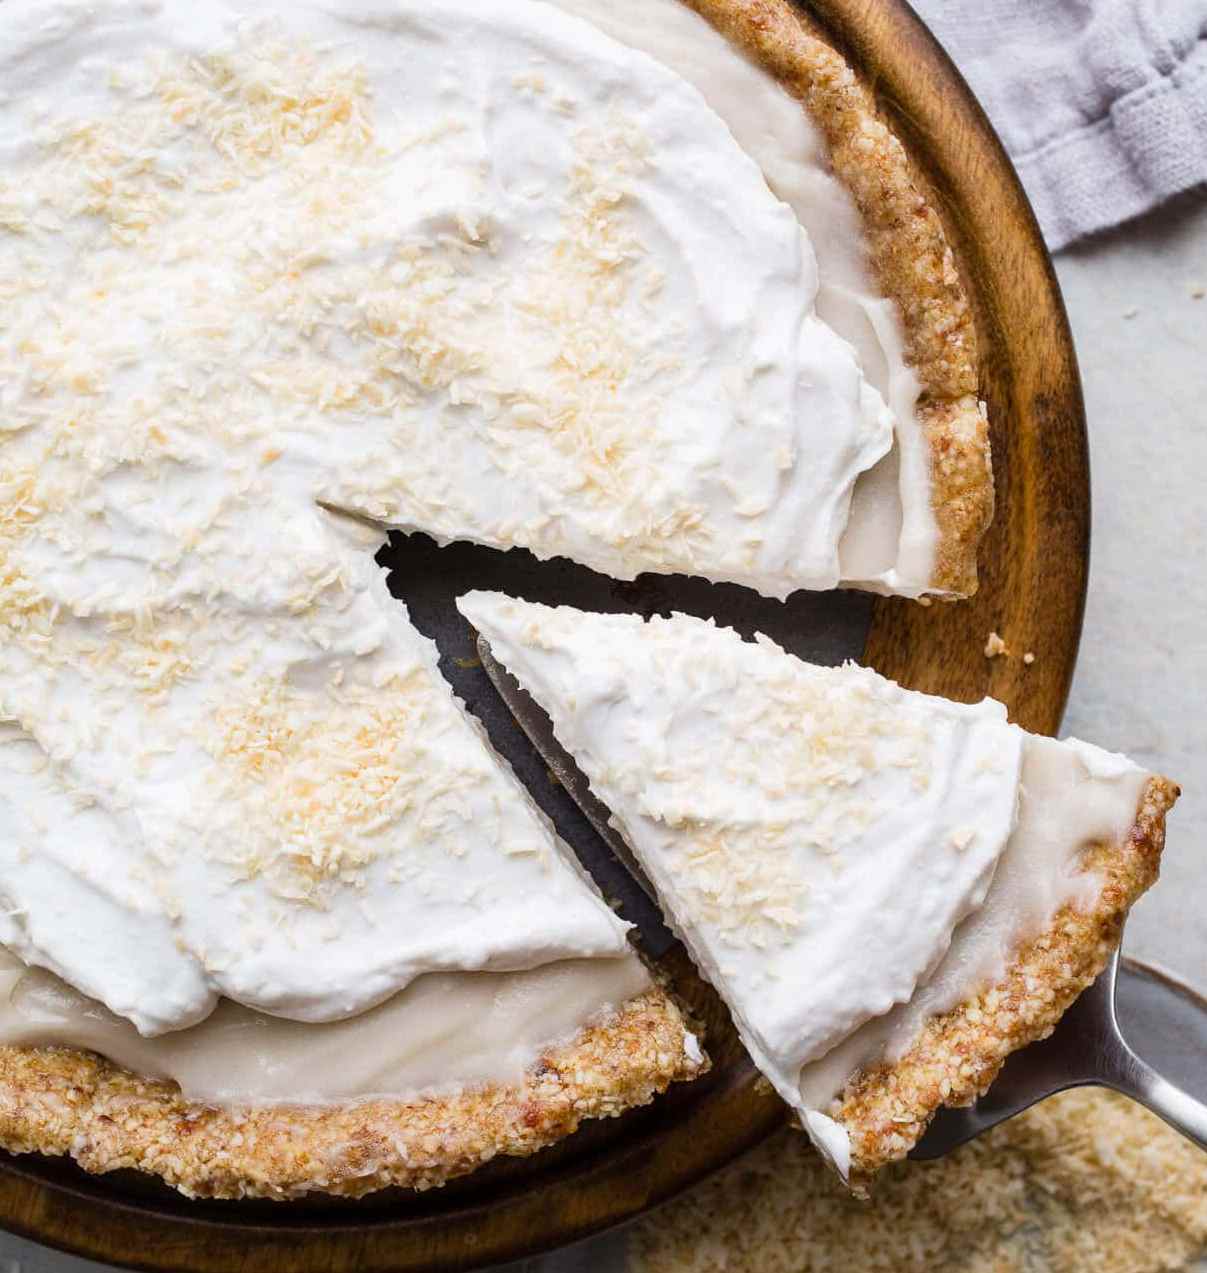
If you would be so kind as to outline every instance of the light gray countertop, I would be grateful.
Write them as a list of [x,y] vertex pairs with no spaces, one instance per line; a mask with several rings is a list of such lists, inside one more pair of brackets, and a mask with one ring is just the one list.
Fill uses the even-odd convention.
[[1165,208],[1144,221],[1057,257],[1057,266],[1075,334],[1086,395],[1094,500],[1091,579],[1082,647],[1064,730],[1127,754],[1181,783],[1184,793],[1170,820],[1162,880],[1137,906],[1127,929],[1125,949],[1207,989],[1207,908],[1200,900],[1207,885],[1207,788],[1207,514],[1203,490],[1207,477],[1207,297],[1192,294],[1207,289],[1207,201],[1200,197]]
[[[1184,784],[1184,795],[1171,821],[1162,881],[1137,907],[1127,931],[1126,949],[1207,990],[1207,858],[1207,630],[1207,518],[1203,488],[1207,480],[1207,298],[1192,295],[1207,286],[1207,199],[1190,198],[1058,258],[1057,265],[1075,333],[1085,387],[1090,431],[1094,503],[1092,571],[1083,645],[1065,724],[1066,731],[1132,756]],[[81,1273],[103,1268],[0,1233],[0,1273]],[[616,1273],[623,1268],[623,1239],[608,1237],[525,1267],[545,1273]]]

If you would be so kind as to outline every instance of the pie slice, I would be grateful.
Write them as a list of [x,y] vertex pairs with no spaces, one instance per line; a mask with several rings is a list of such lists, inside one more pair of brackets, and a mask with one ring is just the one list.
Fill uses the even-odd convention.
[[578,763],[641,864],[692,956],[726,1002],[751,1056],[845,1179],[859,1187],[874,1170],[907,1152],[940,1104],[968,1103],[988,1086],[1008,1052],[1046,1033],[1105,963],[1130,903],[1153,881],[1175,787],[1122,758],[1073,739],[1058,743],[1009,725],[1000,703],[958,704],[903,689],[866,668],[818,668],[793,658],[764,637],[746,643],[735,632],[683,615],[646,622],[629,614],[589,614],[472,592],[459,605],[499,659],[550,716],[557,738]]

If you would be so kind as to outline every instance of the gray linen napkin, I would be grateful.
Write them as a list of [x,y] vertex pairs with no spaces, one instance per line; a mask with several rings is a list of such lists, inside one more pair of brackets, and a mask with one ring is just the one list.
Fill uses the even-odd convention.
[[1207,0],[913,0],[914,8],[942,42],[978,96],[1012,156],[1051,248],[1057,249],[1086,234],[1112,226],[1144,212],[1173,195],[1207,181]]

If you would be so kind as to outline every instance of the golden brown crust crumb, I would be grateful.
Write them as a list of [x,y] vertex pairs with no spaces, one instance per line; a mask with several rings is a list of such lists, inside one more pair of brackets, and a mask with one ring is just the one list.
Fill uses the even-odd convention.
[[928,1021],[916,1042],[896,1063],[875,1065],[862,1071],[847,1086],[830,1111],[851,1137],[852,1185],[862,1191],[872,1173],[909,1153],[940,1106],[968,1105],[986,1091],[1010,1053],[1049,1034],[1071,1003],[1099,975],[1119,941],[1128,908],[1156,880],[1167,814],[1180,792],[1164,778],[1151,778],[1146,788],[1131,833],[1122,845],[1096,845],[1085,857],[1084,868],[1101,874],[1104,883],[1093,908],[1083,913],[1068,905],[1059,912],[1047,932],[1020,949],[1003,980],[952,1011]]
[[917,415],[928,443],[931,460],[932,504],[939,535],[931,587],[954,598],[976,592],[976,549],[993,516],[994,499],[987,420],[977,395],[979,381],[976,331],[965,288],[943,226],[922,178],[877,110],[873,96],[839,54],[824,41],[805,17],[782,0],[685,0],[692,7],[774,75],[802,103],[826,138],[832,168],[851,194],[863,220],[873,272],[885,294],[895,302],[902,318],[907,355],[922,385]]
[[650,1100],[674,1081],[695,1077],[701,1070],[685,1053],[685,1028],[677,1007],[662,990],[653,989],[631,1000],[607,1020],[584,1028],[572,1042],[549,1050],[521,1081],[410,1101],[376,1100],[325,1107],[216,1108],[183,1100],[174,1084],[142,1079],[90,1053],[64,1048],[0,1047],[0,1145],[14,1153],[68,1154],[94,1174],[130,1167],[156,1175],[189,1196],[220,1198],[262,1197],[281,1201],[317,1191],[353,1197],[392,1185],[425,1190],[467,1173],[500,1155],[526,1156],[572,1133],[584,1119],[611,1117]]

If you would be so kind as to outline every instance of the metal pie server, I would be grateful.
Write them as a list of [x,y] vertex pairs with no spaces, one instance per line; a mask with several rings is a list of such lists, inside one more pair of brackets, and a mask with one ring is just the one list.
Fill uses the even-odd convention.
[[1192,990],[1145,965],[1121,958],[1116,948],[1100,977],[1070,1007],[1049,1037],[1011,1054],[987,1093],[970,1107],[941,1109],[909,1156],[922,1161],[939,1157],[1048,1096],[1076,1086],[1095,1085],[1109,1088],[1135,1099],[1203,1149],[1207,1149],[1207,1105],[1139,1057],[1125,1039],[1119,1020],[1121,1003],[1130,1029],[1142,1025],[1148,1051],[1154,1036],[1165,1036],[1161,1066],[1202,1091],[1207,1085],[1207,1003]]
[[[1116,949],[1102,974],[1065,1013],[1052,1035],[1011,1055],[987,1094],[968,1108],[941,1108],[910,1156],[916,1159],[935,1159],[1050,1095],[1075,1086],[1098,1085],[1119,1091],[1140,1102],[1201,1147],[1207,1149],[1207,1105],[1140,1058],[1127,1043],[1120,1027],[1116,1005],[1117,993],[1126,1008],[1125,1019],[1142,1029],[1148,1051],[1166,1071],[1207,1097],[1207,1000],[1162,973],[1121,957]],[[494,657],[486,640],[480,636],[476,644],[483,668],[523,731],[617,859],[625,865],[652,905],[631,917],[638,925],[646,951],[657,959],[676,941],[660,917],[654,891],[603,804],[590,792],[587,780],[555,738],[549,717]]]

